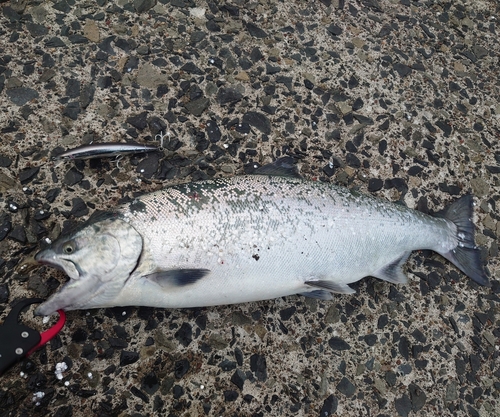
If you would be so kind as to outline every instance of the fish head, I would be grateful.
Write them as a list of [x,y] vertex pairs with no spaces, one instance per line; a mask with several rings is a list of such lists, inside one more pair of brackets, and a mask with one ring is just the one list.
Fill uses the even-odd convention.
[[130,225],[116,214],[110,213],[99,213],[98,217],[94,216],[67,235],[62,236],[47,248],[34,255],[37,262],[62,270],[68,275],[69,281],[46,301],[39,306],[35,313],[39,315],[50,315],[60,309],[65,310],[70,310],[96,308],[110,306],[139,262],[143,244],[141,235]]

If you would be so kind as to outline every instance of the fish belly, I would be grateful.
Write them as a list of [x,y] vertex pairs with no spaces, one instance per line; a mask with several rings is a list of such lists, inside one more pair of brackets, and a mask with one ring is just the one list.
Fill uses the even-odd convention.
[[[434,218],[404,207],[352,192],[344,188],[322,183],[308,182],[297,179],[261,176],[242,176],[173,187],[143,197],[133,208],[124,207],[123,214],[144,238],[143,262],[134,278],[129,280],[123,297],[133,297],[136,305],[153,305],[159,307],[195,307],[262,300],[315,290],[307,282],[318,280],[346,285],[371,275],[416,249],[448,250],[455,246],[454,225],[443,219]],[[157,285],[149,283],[144,277],[153,272],[178,269],[205,269],[210,271],[206,276],[192,284],[159,289]]]

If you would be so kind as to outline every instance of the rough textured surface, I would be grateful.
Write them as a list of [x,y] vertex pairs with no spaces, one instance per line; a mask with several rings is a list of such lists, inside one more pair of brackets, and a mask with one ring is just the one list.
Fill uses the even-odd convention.
[[[492,277],[493,288],[479,288],[436,255],[425,252],[413,254],[407,266],[410,284],[398,287],[368,277],[356,286],[357,294],[326,302],[295,297],[255,303],[190,310],[123,308],[69,313],[69,322],[55,341],[1,378],[0,416],[143,415],[348,416],[496,416],[500,408],[499,215],[500,118],[498,5],[497,1],[325,0],[316,2],[163,0],[42,1],[1,2],[0,29],[0,121],[0,301],[1,321],[13,300],[30,295],[48,296],[65,277],[47,268],[30,269],[25,263],[46,238],[53,239],[78,219],[144,192],[176,182],[243,173],[286,153],[298,159],[303,176],[339,183],[426,211],[438,211],[457,196],[470,191],[476,195],[477,239]],[[157,134],[164,137],[163,150],[155,157],[126,157],[118,164],[108,160],[53,164],[49,157],[67,148],[95,141],[133,140],[151,144]],[[27,320],[39,328],[47,326],[27,315]]]

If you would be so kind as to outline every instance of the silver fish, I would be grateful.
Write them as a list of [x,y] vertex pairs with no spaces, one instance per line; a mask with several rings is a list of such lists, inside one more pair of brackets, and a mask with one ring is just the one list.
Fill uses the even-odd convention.
[[108,157],[114,157],[129,154],[143,153],[156,151],[159,150],[156,146],[143,145],[139,144],[125,143],[114,142],[112,143],[98,143],[87,145],[83,145],[66,151],[53,157],[55,161],[59,160],[90,159]]
[[131,305],[168,308],[209,306],[262,300],[295,294],[329,300],[333,293],[354,293],[349,284],[371,275],[393,283],[405,283],[407,279],[401,268],[413,249],[435,250],[480,285],[490,285],[480,261],[480,253],[474,242],[474,226],[471,221],[473,204],[472,195],[463,196],[438,216],[433,217],[411,209],[327,183],[307,181],[296,177],[293,172],[278,170],[292,176],[272,176],[273,169],[262,169],[259,175],[215,179],[173,186],[141,197],[112,211],[96,214],[71,233],[61,237],[48,248],[38,253],[35,258],[38,262],[63,269],[71,280],[36,310],[39,315],[49,315],[60,309],[68,310]]

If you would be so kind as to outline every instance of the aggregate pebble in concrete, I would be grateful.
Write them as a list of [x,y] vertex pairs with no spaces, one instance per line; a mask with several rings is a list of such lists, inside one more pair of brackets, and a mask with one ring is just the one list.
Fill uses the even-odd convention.
[[[44,348],[0,378],[0,416],[74,415],[355,416],[498,416],[500,408],[500,271],[498,259],[500,145],[499,3],[495,0],[459,1],[368,0],[274,1],[133,0],[63,1],[43,2],[27,0],[0,3],[0,48],[0,321],[14,300],[28,296],[48,296],[65,280],[63,274],[47,268],[34,268],[26,262],[47,238],[53,240],[93,212],[176,182],[247,173],[283,155],[294,156],[304,177],[338,183],[428,212],[438,211],[458,196],[472,191],[476,196],[477,240],[491,276],[492,288],[479,288],[437,255],[424,251],[413,254],[406,266],[409,284],[398,287],[369,277],[353,286],[358,293],[328,302],[295,297],[238,305],[186,310],[168,310],[132,307],[70,312],[66,328]],[[125,157],[118,163],[108,160],[55,163],[50,158],[68,148],[95,141],[136,141],[151,145],[158,135],[164,137],[163,149],[154,155]],[[56,374],[56,365],[63,363],[68,369]],[[25,316],[37,328],[48,326]]]

